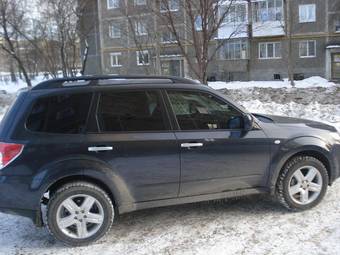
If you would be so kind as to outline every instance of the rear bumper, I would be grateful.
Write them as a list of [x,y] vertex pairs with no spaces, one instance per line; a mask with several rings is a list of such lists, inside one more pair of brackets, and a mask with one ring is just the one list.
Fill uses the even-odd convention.
[[31,189],[30,184],[31,178],[24,176],[4,176],[0,174],[0,212],[8,214],[18,215],[30,218],[36,225],[41,226],[42,224],[40,208],[40,196],[39,192]]

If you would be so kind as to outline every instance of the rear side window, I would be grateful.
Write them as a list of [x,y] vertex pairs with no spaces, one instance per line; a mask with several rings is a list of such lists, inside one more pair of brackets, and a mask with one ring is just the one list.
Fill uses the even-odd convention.
[[83,93],[79,94],[70,94],[47,97],[38,99],[34,104],[33,108],[27,120],[26,125],[27,129],[36,132],[67,134],[77,134],[82,133],[85,129],[92,96],[92,93]]
[[102,93],[98,111],[98,119],[100,126],[102,132],[112,132],[135,131],[161,131],[167,129],[167,119],[163,109],[162,102],[159,93],[156,91],[131,91],[127,92],[112,92]]

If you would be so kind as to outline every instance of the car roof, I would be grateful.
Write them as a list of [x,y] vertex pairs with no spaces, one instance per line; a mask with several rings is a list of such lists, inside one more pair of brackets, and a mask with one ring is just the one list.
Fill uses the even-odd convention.
[[67,78],[60,78],[48,80],[40,83],[31,89],[34,91],[39,90],[67,88],[72,88],[99,87],[107,87],[125,85],[131,86],[146,87],[150,86],[172,87],[175,85],[187,86],[190,85],[201,85],[196,81],[192,80],[178,77],[168,76],[129,76],[107,75],[105,76],[82,76]]

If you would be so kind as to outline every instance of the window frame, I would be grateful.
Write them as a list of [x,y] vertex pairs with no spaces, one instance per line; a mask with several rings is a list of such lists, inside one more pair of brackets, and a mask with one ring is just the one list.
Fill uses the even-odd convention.
[[[145,6],[147,4],[147,0],[134,0],[134,6]],[[143,3],[138,2],[140,1],[143,1]]]
[[[244,41],[241,39],[239,40],[231,41],[227,40],[221,48],[221,52],[220,54],[221,60],[227,61],[240,60],[245,60],[249,59],[249,46],[248,42]],[[236,55],[236,50],[235,45],[241,46],[240,47],[240,58],[237,58]],[[228,53],[227,55],[228,51],[230,53],[232,47],[230,46],[233,46],[234,48],[233,49],[234,57],[230,58],[227,57]],[[243,58],[242,54],[244,45],[245,47],[245,57]]]
[[[143,51],[137,50],[136,53],[137,66],[149,66],[151,62],[149,61],[151,60],[150,57],[150,51],[148,50],[141,50]],[[142,51],[142,55],[143,54],[147,53],[148,55],[148,63],[144,63],[144,60],[143,63],[140,63],[139,59],[140,60],[139,52],[140,54]]]
[[112,0],[115,2],[116,3],[111,6],[110,2],[111,0],[107,0],[107,8],[108,10],[117,9],[120,7],[120,0]]
[[[91,134],[103,135],[112,134],[117,134],[146,133],[150,134],[153,133],[169,133],[174,131],[173,125],[171,119],[168,108],[165,101],[162,89],[158,88],[133,88],[129,89],[119,88],[108,88],[106,89],[102,89],[97,91],[97,98],[95,107],[94,112],[97,128],[97,132],[91,132]],[[127,93],[132,92],[130,93],[137,92],[145,92],[148,91],[155,91],[160,99],[160,103],[165,125],[165,130],[132,131],[102,131],[99,119],[99,112],[102,94],[105,93],[119,93],[123,92]]]
[[[122,30],[120,25],[115,24],[111,23],[110,25],[109,23],[109,37],[112,39],[120,39],[121,37],[121,30]],[[118,29],[115,31],[119,31],[119,35],[114,35],[113,31],[116,30],[114,29]]]
[[[315,58],[317,57],[316,46],[317,43],[316,40],[302,40],[304,41],[299,41],[299,58]],[[302,43],[306,43],[307,45],[307,54],[306,56],[302,56],[301,53],[301,45]],[[309,43],[312,42],[314,43],[314,55],[309,55],[310,51]]]
[[134,23],[134,31],[137,36],[147,36],[148,34],[147,24],[143,21],[139,20],[135,20]]
[[110,66],[113,67],[121,67],[124,65],[120,64],[113,64],[113,57],[114,57],[117,59],[115,60],[120,59],[118,58],[122,56],[122,52],[111,52],[110,55]]
[[[44,136],[48,135],[49,136],[59,136],[57,137],[65,136],[69,137],[82,136],[88,134],[90,125],[91,117],[92,116],[95,109],[96,101],[96,93],[90,90],[78,91],[80,90],[72,90],[65,93],[65,89],[54,93],[50,93],[46,95],[39,95],[33,98],[29,105],[25,114],[25,116],[23,119],[23,123],[25,131],[29,134],[33,135]],[[43,132],[35,131],[30,130],[27,126],[27,122],[32,112],[33,108],[38,100],[58,96],[66,95],[73,96],[71,95],[76,95],[79,94],[89,94],[91,95],[91,99],[85,123],[85,127],[83,132],[77,133],[76,134],[64,133]]]
[[[269,60],[282,59],[282,43],[279,41],[275,41],[277,42],[260,42],[258,45],[258,59],[261,60]],[[271,44],[273,45],[273,57],[268,57],[268,45]],[[266,49],[266,55],[265,57],[261,57],[261,45],[265,45]],[[280,44],[280,57],[276,57],[276,51],[275,44]]]
[[177,88],[167,88],[165,89],[164,90],[164,96],[166,105],[169,110],[170,118],[175,128],[173,129],[177,132],[212,132],[239,131],[243,131],[244,129],[245,128],[235,129],[200,129],[186,130],[182,130],[178,122],[178,120],[174,110],[172,106],[168,91],[183,92],[202,93],[213,97],[216,99],[226,103],[228,105],[232,107],[238,112],[240,113],[240,116],[245,117],[247,113],[231,102],[225,99],[225,98],[215,94],[209,91],[199,89]]
[[[299,7],[299,23],[312,23],[316,22],[316,4],[314,3],[310,3],[312,4],[300,4]],[[312,20],[310,19],[309,21],[308,19],[302,20],[301,18],[303,11],[306,11],[311,7],[315,8],[314,9],[314,19]],[[302,9],[305,8],[305,10]]]
[[[169,8],[167,9],[163,9],[162,6],[162,0],[160,3],[160,7],[159,5],[160,11],[160,13],[173,12],[175,12],[179,11],[180,5],[180,4],[179,0],[166,0],[168,3]],[[172,6],[173,6],[172,1],[177,1],[177,3],[178,7],[173,9]]]

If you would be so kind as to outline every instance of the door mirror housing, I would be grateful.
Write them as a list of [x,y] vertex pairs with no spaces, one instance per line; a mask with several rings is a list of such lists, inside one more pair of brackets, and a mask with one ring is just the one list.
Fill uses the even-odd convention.
[[244,115],[244,130],[249,131],[253,129],[254,125],[254,118],[251,114],[248,114]]

